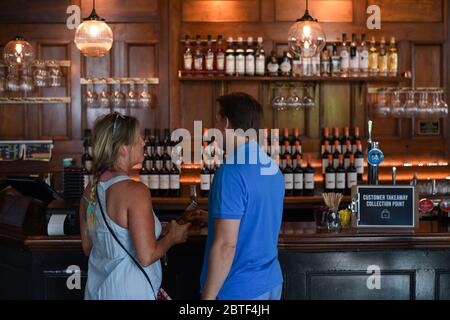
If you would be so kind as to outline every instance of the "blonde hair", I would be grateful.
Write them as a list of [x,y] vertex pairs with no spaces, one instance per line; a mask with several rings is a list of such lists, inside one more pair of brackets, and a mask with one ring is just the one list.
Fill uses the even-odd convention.
[[112,168],[118,157],[119,149],[123,146],[133,145],[137,140],[140,134],[139,127],[139,122],[136,118],[128,116],[124,116],[117,113],[110,113],[96,120],[93,130],[93,157],[94,159],[93,168],[95,180],[95,184],[103,173],[107,170]]

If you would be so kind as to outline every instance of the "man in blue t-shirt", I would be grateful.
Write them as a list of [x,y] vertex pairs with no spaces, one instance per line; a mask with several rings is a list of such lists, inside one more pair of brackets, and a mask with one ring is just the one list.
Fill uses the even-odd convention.
[[284,182],[283,177],[276,164],[259,146],[256,139],[248,137],[248,132],[258,132],[262,123],[263,111],[261,105],[252,97],[243,93],[235,93],[218,98],[217,127],[226,138],[224,145],[230,145],[232,141],[234,148],[226,147],[227,156],[224,163],[215,174],[209,197],[208,236],[200,282],[201,282],[202,299],[239,300],[280,300],[283,280],[278,255],[278,239],[282,221],[284,194]]

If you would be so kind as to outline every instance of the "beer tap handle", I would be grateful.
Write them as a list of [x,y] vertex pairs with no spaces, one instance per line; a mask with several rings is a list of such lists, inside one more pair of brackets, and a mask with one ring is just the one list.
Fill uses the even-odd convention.
[[396,184],[396,181],[397,169],[398,168],[394,167],[392,169],[392,183],[395,187]]

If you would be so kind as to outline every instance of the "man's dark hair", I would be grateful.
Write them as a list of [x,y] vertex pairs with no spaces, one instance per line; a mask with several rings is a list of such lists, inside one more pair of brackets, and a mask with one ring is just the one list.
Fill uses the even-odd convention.
[[219,114],[223,117],[227,117],[233,129],[241,129],[245,131],[252,129],[259,130],[261,127],[263,119],[263,109],[259,102],[254,98],[246,93],[237,92],[219,97],[217,100],[220,106]]

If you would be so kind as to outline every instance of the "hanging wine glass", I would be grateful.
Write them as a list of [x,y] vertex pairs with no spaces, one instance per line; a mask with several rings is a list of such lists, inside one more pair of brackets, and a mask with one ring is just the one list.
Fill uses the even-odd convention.
[[420,119],[427,119],[431,117],[432,113],[432,111],[429,105],[428,98],[428,93],[424,91],[420,93],[420,97],[418,105],[417,116]]
[[447,118],[448,116],[448,112],[449,110],[448,105],[443,99],[443,92],[440,92],[439,95],[439,108],[440,112],[439,112],[441,117],[443,118]]
[[124,109],[126,105],[125,103],[126,99],[126,97],[124,93],[122,92],[120,83],[116,83],[115,85],[114,83],[114,90],[113,92],[111,101],[113,109]]
[[34,72],[34,85],[37,87],[46,87],[48,82],[48,71],[45,66],[45,62],[43,61],[38,60],[37,62],[36,60],[36,68]]
[[279,111],[287,110],[286,109],[287,107],[286,103],[286,99],[285,97],[281,95],[281,90],[278,90],[276,95],[272,102],[272,104],[273,108]]
[[375,113],[378,117],[383,118],[389,117],[391,112],[391,108],[388,105],[387,101],[386,92],[382,91],[384,92],[380,92],[377,97],[377,101],[375,107]]
[[143,84],[143,88],[140,94],[139,95],[139,107],[142,108],[151,108],[152,102],[153,102],[152,95],[149,91],[149,86],[147,82],[144,82]]
[[136,108],[138,104],[138,95],[135,89],[135,83],[133,82],[131,82],[129,86],[129,90],[126,97],[126,104],[128,108]]
[[286,104],[287,108],[292,109],[297,111],[298,110],[302,107],[301,99],[300,98],[297,94],[295,89],[292,89],[289,96],[288,96],[286,100]]
[[15,92],[19,91],[20,87],[19,86],[19,77],[17,65],[10,65],[8,68],[8,73],[6,81],[6,86],[8,91]]
[[99,105],[99,98],[97,93],[95,91],[92,82],[88,80],[90,84],[86,93],[85,99],[87,108],[97,108]]
[[105,108],[109,109],[111,106],[111,96],[108,90],[108,86],[105,80],[103,88],[99,96],[99,104],[100,108]]
[[34,88],[33,83],[33,79],[31,75],[31,69],[29,65],[23,65],[22,72],[19,85],[20,89],[21,90],[26,93],[33,91]]
[[403,116],[405,111],[404,106],[401,101],[400,98],[400,93],[399,91],[395,91],[391,100],[391,105],[390,110],[391,108],[391,115],[395,118],[402,118]]
[[406,98],[404,110],[405,110],[405,117],[409,118],[413,118],[415,117],[418,110],[418,108],[415,99],[415,91],[413,90],[411,90],[407,92],[407,96]]

